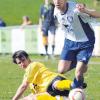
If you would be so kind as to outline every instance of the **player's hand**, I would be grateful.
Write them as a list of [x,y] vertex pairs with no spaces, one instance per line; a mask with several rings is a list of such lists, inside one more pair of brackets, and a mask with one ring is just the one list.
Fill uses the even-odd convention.
[[86,9],[84,8],[86,8],[85,4],[77,4],[76,7],[76,9],[80,10],[79,11],[84,13]]

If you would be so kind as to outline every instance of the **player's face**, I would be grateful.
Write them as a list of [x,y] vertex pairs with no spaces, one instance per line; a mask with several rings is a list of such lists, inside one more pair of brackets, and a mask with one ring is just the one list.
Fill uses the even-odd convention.
[[24,57],[20,59],[18,58],[16,58],[16,62],[21,68],[25,69],[28,65],[29,64],[28,60]]
[[55,7],[61,10],[64,8],[65,4],[65,0],[53,0]]

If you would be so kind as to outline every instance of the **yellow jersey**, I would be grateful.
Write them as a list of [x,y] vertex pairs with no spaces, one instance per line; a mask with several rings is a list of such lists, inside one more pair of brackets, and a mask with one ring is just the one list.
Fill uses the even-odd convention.
[[46,91],[48,87],[48,86],[56,76],[61,75],[61,76],[63,75],[53,72],[49,71],[48,68],[45,67],[45,65],[39,62],[33,62],[29,64],[25,71],[24,79],[28,81],[27,82],[31,83],[30,84],[30,88],[32,89],[33,93],[39,93],[46,92]]

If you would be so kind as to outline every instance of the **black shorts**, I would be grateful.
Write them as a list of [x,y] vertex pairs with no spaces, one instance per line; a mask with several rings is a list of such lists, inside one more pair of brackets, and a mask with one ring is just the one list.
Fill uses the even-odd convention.
[[52,87],[54,86],[52,86],[55,81],[60,80],[67,80],[65,78],[61,76],[56,76],[58,77],[55,77],[48,87],[47,90],[48,93],[53,96],[59,95],[62,96],[68,96],[69,92],[69,90],[65,90],[61,91],[54,88]]

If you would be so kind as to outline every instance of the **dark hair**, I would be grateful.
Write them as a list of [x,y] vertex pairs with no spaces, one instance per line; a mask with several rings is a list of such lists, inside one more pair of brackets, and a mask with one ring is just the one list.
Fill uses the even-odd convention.
[[17,64],[16,59],[17,57],[19,59],[26,58],[26,59],[30,56],[23,50],[18,50],[20,51],[16,51],[13,55],[12,58],[14,63]]

